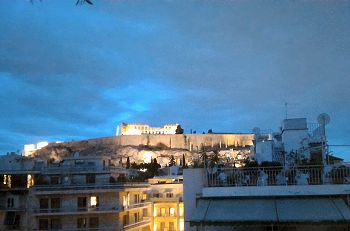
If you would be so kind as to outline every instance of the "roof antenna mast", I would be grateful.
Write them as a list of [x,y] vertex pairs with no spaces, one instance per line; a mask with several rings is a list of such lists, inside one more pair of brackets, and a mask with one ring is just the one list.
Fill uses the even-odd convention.
[[288,107],[288,103],[286,101],[284,105],[285,105],[285,119],[287,119],[287,114],[288,116],[287,112],[288,114],[288,109],[287,111]]

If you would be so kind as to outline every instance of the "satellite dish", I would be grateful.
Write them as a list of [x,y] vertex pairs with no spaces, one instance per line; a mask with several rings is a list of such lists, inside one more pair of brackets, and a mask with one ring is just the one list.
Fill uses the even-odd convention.
[[253,134],[258,135],[260,134],[260,128],[258,127],[254,127],[252,130]]
[[322,125],[325,125],[329,123],[330,121],[330,117],[327,113],[324,113],[320,114],[317,118],[318,123]]

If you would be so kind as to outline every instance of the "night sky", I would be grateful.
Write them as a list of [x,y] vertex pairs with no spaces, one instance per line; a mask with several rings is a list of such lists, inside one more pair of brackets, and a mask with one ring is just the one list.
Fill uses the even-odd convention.
[[[215,132],[251,132],[253,127],[277,130],[285,116],[285,102],[288,102],[288,117],[307,117],[309,122],[315,122],[319,113],[327,112],[332,119],[327,129],[329,144],[350,144],[350,1],[187,1],[95,0],[93,6],[88,5],[76,6],[74,0],[34,0],[34,5],[25,0],[0,0],[0,154],[21,149],[24,144],[42,141],[67,141],[115,135],[115,127],[121,122],[136,123],[147,123],[153,126],[160,126],[166,123],[180,123],[187,133],[192,129],[200,133],[211,128]],[[333,153],[350,161],[350,147],[332,148]]]

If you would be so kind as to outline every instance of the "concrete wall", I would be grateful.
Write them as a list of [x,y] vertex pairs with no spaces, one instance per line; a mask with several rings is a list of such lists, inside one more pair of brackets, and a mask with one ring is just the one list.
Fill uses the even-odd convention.
[[184,169],[184,176],[183,174],[184,182],[183,189],[184,199],[184,208],[185,226],[185,230],[188,231],[192,230],[196,230],[195,227],[190,227],[189,222],[189,221],[195,212],[196,206],[196,195],[202,193],[202,190],[204,186],[203,181],[204,183],[204,174],[203,169],[197,168],[193,169]]

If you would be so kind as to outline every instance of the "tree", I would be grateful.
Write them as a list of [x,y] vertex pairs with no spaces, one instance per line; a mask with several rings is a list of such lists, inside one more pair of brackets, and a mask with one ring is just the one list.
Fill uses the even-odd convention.
[[175,166],[176,164],[175,159],[173,155],[171,155],[170,159],[169,166]]
[[185,167],[186,165],[185,154],[183,154],[182,159],[182,167]]
[[180,125],[178,125],[176,129],[175,134],[183,134],[184,131]]
[[126,163],[126,169],[129,169],[130,167],[130,159],[128,155]]
[[209,129],[207,133],[210,134],[214,133],[213,132],[212,129]]

